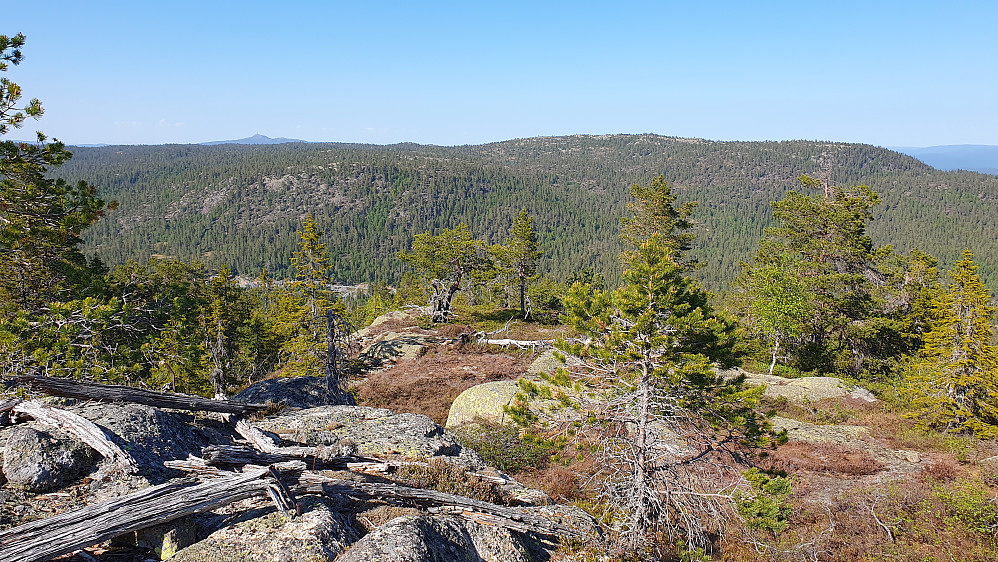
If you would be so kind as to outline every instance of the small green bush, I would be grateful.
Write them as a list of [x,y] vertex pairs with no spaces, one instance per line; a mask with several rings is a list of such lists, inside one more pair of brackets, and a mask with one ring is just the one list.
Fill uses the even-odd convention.
[[992,498],[984,482],[980,480],[960,479],[950,485],[938,487],[934,492],[946,507],[947,514],[969,530],[991,537],[998,531],[998,498]]
[[527,432],[522,434],[518,427],[511,425],[502,425],[485,421],[478,423],[470,424],[456,430],[455,433],[462,444],[478,452],[488,464],[504,472],[512,474],[529,470],[538,470],[547,467],[552,457],[558,450],[558,446],[540,436]]

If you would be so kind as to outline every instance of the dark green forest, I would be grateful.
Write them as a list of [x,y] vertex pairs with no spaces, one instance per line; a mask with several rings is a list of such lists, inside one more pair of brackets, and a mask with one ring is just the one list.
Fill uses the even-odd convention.
[[867,184],[881,195],[868,231],[877,245],[892,243],[901,252],[916,247],[952,264],[967,247],[977,256],[983,278],[993,281],[998,263],[998,176],[968,172],[939,172],[910,157],[868,145],[802,141],[772,142],[723,142],[644,135],[616,135],[527,138],[477,146],[443,147],[406,144],[387,146],[339,144],[116,146],[72,149],[75,156],[56,171],[60,177],[83,179],[98,187],[100,197],[120,204],[86,233],[84,253],[98,255],[110,265],[157,256],[201,261],[211,270],[226,264],[237,273],[254,276],[264,268],[277,278],[287,277],[300,221],[311,213],[326,236],[337,282],[396,281],[405,267],[394,257],[409,246],[416,233],[452,228],[462,221],[489,244],[501,240],[523,207],[534,217],[543,255],[538,271],[563,280],[582,267],[592,267],[614,285],[620,278],[618,234],[629,186],[661,174],[673,184],[679,202],[697,201],[694,256],[706,265],[696,274],[715,292],[726,288],[754,252],[764,228],[773,224],[770,204],[798,187],[796,177],[804,173],[837,185]]

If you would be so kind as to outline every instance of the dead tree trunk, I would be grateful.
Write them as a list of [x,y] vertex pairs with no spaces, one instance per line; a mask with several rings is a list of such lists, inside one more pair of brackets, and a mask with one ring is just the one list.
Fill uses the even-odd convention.
[[331,450],[323,448],[287,448],[287,451],[265,452],[259,451],[250,447],[235,445],[214,445],[203,448],[202,455],[208,465],[223,467],[243,466],[249,464],[262,466],[293,461],[303,461],[310,470],[337,470],[346,469],[349,463],[369,460],[350,456],[337,456]]
[[172,482],[144,489],[120,498],[32,522],[0,532],[0,560],[7,562],[33,562],[46,560],[97,544],[123,534],[173,520],[186,515],[210,510],[249,497],[265,495],[276,484],[268,476],[268,469],[257,469],[248,472],[215,479],[199,484],[192,480]]
[[265,404],[248,404],[226,400],[214,400],[181,394],[158,392],[118,385],[106,385],[60,378],[31,375],[17,376],[2,383],[5,387],[25,386],[33,390],[54,396],[85,399],[129,402],[162,408],[196,411],[206,411],[239,414],[253,413],[267,408]]
[[326,478],[311,472],[304,472],[298,479],[298,486],[293,488],[299,493],[319,493],[331,496],[345,496],[394,502],[399,502],[426,508],[439,508],[445,512],[463,516],[470,519],[488,519],[489,523],[503,526],[512,530],[563,537],[586,538],[586,532],[552,521],[546,518],[515,509],[470,498],[431,490],[406,487],[393,484],[358,482]]
[[35,401],[24,401],[14,406],[13,411],[25,414],[44,424],[66,432],[76,437],[88,445],[123,471],[133,474],[139,473],[139,467],[133,458],[109,439],[105,433],[95,424],[77,414]]

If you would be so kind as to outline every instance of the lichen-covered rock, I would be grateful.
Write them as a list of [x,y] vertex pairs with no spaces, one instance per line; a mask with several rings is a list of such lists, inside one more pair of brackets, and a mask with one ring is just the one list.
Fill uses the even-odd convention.
[[443,516],[421,515],[400,517],[390,521],[358,541],[337,560],[341,562],[389,561],[396,562],[528,562],[532,559],[528,550],[518,534],[497,526],[485,526],[455,517]]
[[511,423],[503,408],[512,403],[516,394],[520,390],[516,381],[495,381],[477,385],[463,391],[452,403],[446,423],[446,429],[453,429],[480,419],[500,424]]
[[845,425],[818,425],[782,417],[776,416],[771,419],[774,430],[778,431],[787,430],[788,439],[812,443],[861,444],[861,438],[869,435],[869,429],[863,426]]
[[537,378],[524,377],[517,381],[497,381],[480,384],[464,390],[454,401],[449,411],[446,425],[447,429],[454,429],[468,423],[474,423],[476,419],[502,424],[514,423],[506,407],[517,407],[522,404],[543,424],[577,420],[581,416],[576,406],[580,393],[570,388],[561,387]]
[[359,455],[389,456],[394,455],[413,458],[456,457],[473,469],[485,465],[475,451],[463,449],[455,437],[425,415],[407,413],[398,414],[386,409],[352,406],[327,406],[284,414],[256,422],[256,426],[265,431],[269,431],[291,441],[314,446],[352,444]]
[[27,426],[18,426],[12,431],[7,441],[3,458],[3,473],[9,485],[31,492],[43,492],[55,489],[87,473],[92,469],[97,455],[90,447],[76,439],[55,430],[49,431],[37,430]]
[[161,410],[148,406],[133,404],[93,403],[74,407],[73,411],[102,428],[109,438],[133,457],[139,465],[143,475],[153,483],[158,483],[178,474],[162,467],[165,460],[185,459],[190,455],[200,456],[202,448],[210,444],[232,444],[235,434],[230,425],[206,419],[197,419],[191,414]]
[[303,502],[303,514],[293,518],[275,512],[216,531],[200,542],[181,550],[170,560],[180,562],[305,562],[333,561],[356,537],[357,533],[343,516],[329,509],[321,500],[306,498]]
[[288,407],[300,409],[339,404],[354,405],[356,400],[349,394],[341,391],[329,394],[324,377],[288,377],[264,380],[253,384],[232,397],[232,400],[247,403],[267,403],[282,404]]
[[422,335],[387,332],[380,335],[361,351],[360,358],[369,364],[376,365],[408,359],[414,359],[424,354],[428,344],[435,340]]
[[772,398],[784,397],[791,402],[800,403],[816,402],[823,399],[849,397],[869,402],[878,401],[868,390],[850,385],[835,377],[803,377],[792,379],[785,378],[773,375],[750,373],[737,368],[727,371],[722,371],[722,376],[731,377],[739,375],[745,375],[747,384],[755,386],[766,384],[765,396]]
[[359,330],[352,336],[357,339],[364,339],[369,337],[374,333],[378,331],[377,328],[383,324],[390,321],[404,321],[410,319],[412,314],[405,311],[390,311],[376,318],[366,327]]
[[[559,367],[572,367],[581,364],[581,359],[571,355],[566,355],[553,349],[549,349],[541,354],[528,366],[527,375],[534,378],[543,372],[553,376]],[[556,357],[556,353],[562,355],[565,359],[564,363]]]

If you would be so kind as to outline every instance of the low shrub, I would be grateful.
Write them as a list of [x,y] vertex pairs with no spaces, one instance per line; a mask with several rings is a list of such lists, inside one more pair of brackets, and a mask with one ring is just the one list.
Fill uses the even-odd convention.
[[510,474],[531,470],[544,469],[549,463],[553,454],[558,451],[558,447],[542,437],[511,425],[502,425],[490,422],[481,421],[457,429],[455,433],[462,444],[478,452],[489,465]]
[[500,504],[509,503],[509,498],[497,484],[483,479],[471,473],[464,467],[439,459],[431,459],[427,464],[417,463],[403,465],[391,478],[399,483],[406,486],[429,489],[441,492],[469,497],[483,501]]

